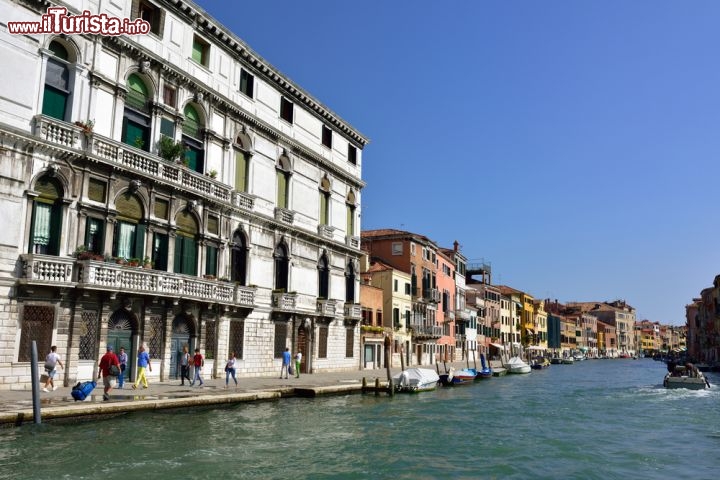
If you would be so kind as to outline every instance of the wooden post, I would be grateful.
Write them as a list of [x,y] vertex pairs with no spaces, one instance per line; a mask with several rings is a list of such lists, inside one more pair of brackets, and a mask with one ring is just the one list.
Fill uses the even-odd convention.
[[379,396],[380,388],[380,382],[379,378],[376,378],[375,383],[375,395],[378,396]]
[[473,357],[474,367],[477,372],[477,361],[476,356],[477,358],[477,350],[475,349],[471,351],[473,352]]
[[438,375],[440,374],[439,365],[437,361],[436,362],[436,370]]
[[385,347],[385,362],[388,381],[388,386],[389,390],[388,393],[393,397],[394,392],[390,361],[391,357],[391,348],[392,342],[390,337],[386,336],[384,341]]

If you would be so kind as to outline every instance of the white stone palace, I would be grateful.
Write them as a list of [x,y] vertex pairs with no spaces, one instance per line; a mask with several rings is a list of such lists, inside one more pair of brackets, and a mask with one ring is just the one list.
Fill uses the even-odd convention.
[[[171,380],[179,377],[178,354],[184,346],[200,349],[207,359],[204,375],[222,375],[225,360],[235,351],[239,376],[264,376],[280,372],[282,351],[303,352],[302,373],[359,369],[359,278],[362,151],[368,139],[292,81],[194,3],[183,0],[76,0],[62,1],[0,0],[0,58],[3,64],[0,77],[0,389],[31,388],[31,344],[36,341],[40,363],[55,344],[66,367],[59,373],[67,386],[93,377],[106,344],[125,347],[133,363],[140,344],[147,344],[153,367],[148,380]],[[133,35],[30,33],[50,7],[66,7],[69,14],[148,22],[150,33]],[[10,33],[15,21],[31,26],[22,34]]]

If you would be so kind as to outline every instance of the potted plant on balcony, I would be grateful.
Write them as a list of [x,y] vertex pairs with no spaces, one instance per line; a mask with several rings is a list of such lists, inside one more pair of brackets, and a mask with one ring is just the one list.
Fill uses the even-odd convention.
[[214,179],[217,177],[217,170],[213,169],[206,174],[211,178]]
[[149,256],[146,256],[143,261],[143,268],[147,269],[151,269],[153,266],[153,264]]
[[136,267],[139,266],[140,262],[140,259],[136,258],[132,258],[128,260],[128,266],[132,267]]
[[89,135],[92,134],[94,125],[94,120],[88,120],[84,121],[80,120],[79,121],[75,121],[74,124],[82,129],[82,131],[85,135]]
[[162,134],[157,143],[158,155],[169,162],[179,161],[187,149],[184,143],[180,141],[176,142],[171,138]]

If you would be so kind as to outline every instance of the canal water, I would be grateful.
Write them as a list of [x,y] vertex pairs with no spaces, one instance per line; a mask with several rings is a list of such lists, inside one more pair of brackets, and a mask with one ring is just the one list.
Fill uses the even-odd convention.
[[311,399],[294,399],[210,409],[149,413],[143,412],[84,423],[31,425],[0,431],[0,479],[132,479],[136,478],[281,479],[648,479],[718,479],[720,467],[720,375],[708,374],[713,388],[704,391],[668,390],[661,387],[666,365],[647,359],[635,360],[591,360],[569,365],[558,365],[526,375],[511,375],[415,395],[399,395],[393,398],[357,395]]

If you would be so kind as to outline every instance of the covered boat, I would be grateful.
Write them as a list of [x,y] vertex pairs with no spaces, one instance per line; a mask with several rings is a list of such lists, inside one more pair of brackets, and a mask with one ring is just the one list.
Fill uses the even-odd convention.
[[701,371],[692,366],[683,366],[679,365],[672,368],[668,367],[668,372],[665,377],[663,383],[664,387],[669,389],[686,388],[684,389],[702,390],[711,386]]
[[509,373],[516,374],[525,374],[530,373],[532,369],[531,369],[530,365],[525,362],[518,356],[514,356],[509,360],[505,366],[508,370]]
[[435,370],[422,368],[408,368],[393,378],[393,382],[395,386],[396,391],[413,393],[417,392],[434,390],[438,385],[439,377]]
[[473,382],[477,374],[474,369],[462,369],[457,371],[452,367],[447,374],[439,375],[440,383],[446,386],[450,386],[466,384]]

